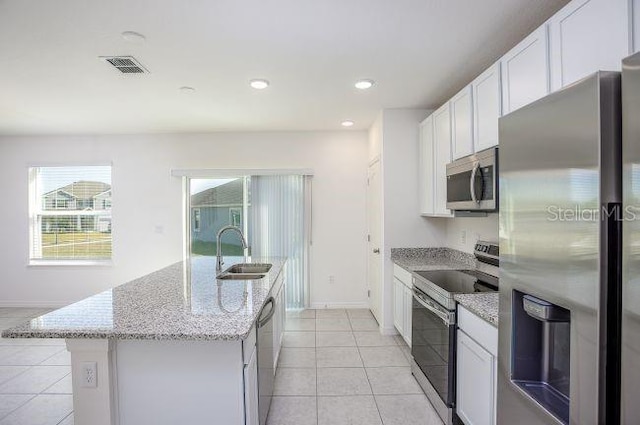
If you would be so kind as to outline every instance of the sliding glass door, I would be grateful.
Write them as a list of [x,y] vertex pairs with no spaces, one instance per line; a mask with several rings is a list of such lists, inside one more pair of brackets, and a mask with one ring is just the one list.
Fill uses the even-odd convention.
[[[217,252],[216,239],[218,231],[229,224],[240,228],[249,241],[251,233],[249,216],[251,207],[249,190],[250,184],[250,177],[224,179],[191,179],[189,186],[189,207],[190,227],[189,231],[190,241],[189,255],[196,255],[215,256]],[[242,244],[236,233],[228,232],[222,236],[222,254],[230,256],[243,256]]]
[[297,175],[287,176],[251,176],[251,189],[253,205],[251,212],[251,220],[254,231],[251,238],[252,251],[254,256],[274,257],[287,257],[286,274],[287,308],[302,308],[308,305],[308,247],[310,243],[307,230],[308,219],[306,213],[309,208],[306,201],[310,185],[307,181],[308,177]]
[[[253,261],[259,261],[260,257],[287,257],[286,274],[287,308],[303,308],[308,306],[309,300],[308,260],[310,240],[311,177],[302,175],[254,175],[231,178],[188,178],[187,212],[188,216],[188,253],[192,256],[216,256],[216,235],[224,226],[231,225],[241,228],[250,247],[249,252]],[[244,256],[241,242],[235,232],[226,232],[222,239],[222,255],[227,256]]]

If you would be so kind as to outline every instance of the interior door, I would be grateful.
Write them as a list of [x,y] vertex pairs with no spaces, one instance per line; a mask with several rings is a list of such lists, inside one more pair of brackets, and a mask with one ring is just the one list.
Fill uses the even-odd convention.
[[380,161],[376,161],[369,166],[368,175],[367,193],[368,245],[368,281],[369,307],[374,315],[378,323],[382,323],[381,319],[381,296],[382,288],[381,271],[382,267],[381,244],[381,232],[382,228],[381,215],[382,207],[381,198]]

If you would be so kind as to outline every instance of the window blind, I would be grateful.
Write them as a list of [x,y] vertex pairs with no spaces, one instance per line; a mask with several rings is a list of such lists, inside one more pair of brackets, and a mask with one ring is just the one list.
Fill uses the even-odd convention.
[[112,201],[111,166],[57,166],[53,167],[33,167],[29,168],[30,216],[30,260],[99,260],[110,259],[112,255],[112,224],[111,217]]
[[286,265],[286,288],[287,308],[303,308],[308,306],[309,289],[308,268],[309,227],[306,213],[310,206],[310,176],[296,175],[281,175],[277,176],[251,176],[252,214],[252,225],[251,244],[253,257],[267,257],[271,256],[288,258]]

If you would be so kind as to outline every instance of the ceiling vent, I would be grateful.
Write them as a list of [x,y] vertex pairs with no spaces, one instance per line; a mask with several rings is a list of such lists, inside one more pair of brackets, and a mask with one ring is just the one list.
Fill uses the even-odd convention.
[[104,56],[100,58],[124,74],[145,74],[150,72],[141,65],[139,61],[132,56]]

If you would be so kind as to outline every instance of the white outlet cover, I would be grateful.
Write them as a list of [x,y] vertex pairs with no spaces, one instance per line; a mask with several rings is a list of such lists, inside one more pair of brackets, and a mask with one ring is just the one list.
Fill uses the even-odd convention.
[[81,387],[86,388],[97,388],[97,362],[81,362]]

